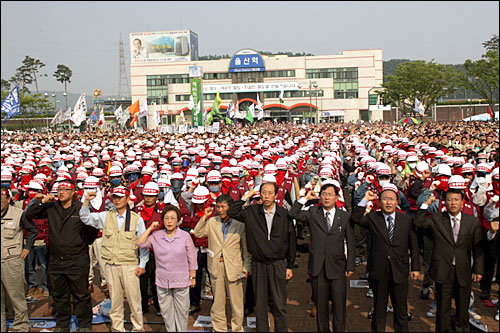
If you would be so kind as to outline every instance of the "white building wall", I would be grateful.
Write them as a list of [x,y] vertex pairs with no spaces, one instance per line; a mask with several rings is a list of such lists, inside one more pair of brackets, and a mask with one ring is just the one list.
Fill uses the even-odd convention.
[[[317,103],[320,111],[344,111],[344,122],[360,120],[360,110],[368,110],[368,93],[371,88],[380,87],[383,81],[383,52],[379,49],[373,50],[347,50],[338,55],[328,55],[297,57],[289,57],[285,55],[267,56],[262,56],[265,63],[266,70],[295,70],[296,77],[264,78],[264,82],[295,81],[302,85],[301,90],[309,90],[310,81],[315,81],[324,92],[324,97],[317,97]],[[203,73],[213,73],[228,72],[230,59],[222,59],[220,60],[179,62],[153,64],[135,64],[130,67],[132,102],[139,99],[141,105],[147,95],[146,79],[147,75],[188,74],[190,66],[203,66]],[[339,68],[342,67],[358,67],[358,99],[334,99],[334,78],[306,79],[306,69],[323,68]],[[169,84],[168,89],[168,96],[169,104],[162,106],[164,110],[177,112],[187,106],[187,101],[175,102],[175,95],[182,94],[189,94],[189,84]],[[310,103],[309,97],[289,98],[285,100],[285,105],[290,106],[299,103]],[[231,84],[231,79],[226,80],[204,80],[203,84]],[[155,107],[149,105],[149,116],[148,126],[154,128],[152,117]],[[371,120],[382,120],[382,114],[374,111],[370,116]],[[264,105],[268,104],[279,103],[279,99],[267,98],[263,101]],[[205,101],[205,107],[210,107],[213,101]],[[312,97],[312,104],[316,103],[316,97]],[[223,100],[224,105],[228,104],[230,100]]]

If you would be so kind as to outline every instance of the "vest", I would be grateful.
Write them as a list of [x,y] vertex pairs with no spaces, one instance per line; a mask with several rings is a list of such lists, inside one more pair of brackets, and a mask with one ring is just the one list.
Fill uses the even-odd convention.
[[130,224],[129,231],[125,231],[126,222],[124,222],[120,230],[118,230],[118,224],[114,210],[109,210],[106,215],[102,235],[101,256],[104,262],[109,264],[126,265],[136,265],[139,263],[138,250],[136,243],[137,239],[136,230],[139,219],[139,215],[131,211],[130,212]]
[[21,229],[20,222],[23,210],[9,205],[6,215],[1,219],[1,262],[3,262],[14,257],[20,257],[23,247],[23,230]]

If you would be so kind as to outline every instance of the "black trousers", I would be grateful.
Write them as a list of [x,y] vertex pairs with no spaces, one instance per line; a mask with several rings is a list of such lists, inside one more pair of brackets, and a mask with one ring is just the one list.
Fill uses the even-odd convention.
[[274,316],[275,332],[288,332],[288,322],[286,302],[287,292],[286,274],[287,264],[286,259],[282,259],[267,263],[252,261],[252,278],[255,300],[256,328],[256,332],[269,332],[268,311],[269,298],[271,298],[271,312]]
[[149,259],[145,267],[146,273],[140,276],[140,283],[142,306],[142,310],[144,311],[149,308],[149,287],[152,291],[153,300],[156,311],[160,310],[157,293],[156,284],[156,276],[155,272],[156,270],[156,266],[154,252],[150,250]]
[[252,313],[255,307],[255,302],[253,286],[253,281],[252,274],[250,274],[247,279],[247,282],[245,294],[245,303],[244,308],[250,311]]
[[452,272],[448,278],[446,283],[442,284],[436,282],[436,292],[435,294],[437,306],[436,323],[436,332],[447,332],[451,331],[451,302],[452,298],[455,298],[456,313],[456,332],[465,332],[469,331],[469,316],[468,312],[471,288],[471,283],[464,287],[460,287],[457,280],[455,266],[453,266]]
[[323,267],[317,277],[311,277],[311,284],[313,292],[313,297],[317,310],[317,314],[316,319],[318,332],[329,332],[329,301],[332,301],[333,318],[332,325],[334,332],[344,332],[346,328],[346,279],[344,275],[343,278],[334,280],[328,280],[324,267]]
[[480,286],[481,290],[485,290],[489,292],[491,290],[491,286],[493,275],[494,277],[496,262],[497,264],[498,255],[497,251],[498,251],[497,245],[495,241],[488,241],[486,233],[485,232],[483,241],[484,255],[484,275],[480,282]]
[[395,332],[409,332],[408,323],[407,298],[408,290],[408,281],[398,284],[393,281],[392,269],[389,269],[383,279],[379,280],[372,279],[371,283],[374,294],[374,308],[371,325],[372,331],[379,332],[386,332],[386,322],[388,298],[390,296],[394,312],[393,315],[393,327]]
[[78,257],[69,259],[62,259],[55,256],[51,256],[49,264],[49,276],[52,285],[51,290],[55,305],[56,311],[56,327],[68,329],[72,313],[71,296],[73,297],[74,311],[78,320],[78,324],[80,328],[91,328],[92,314],[91,296],[88,289],[88,274],[90,266],[90,260],[88,252]]

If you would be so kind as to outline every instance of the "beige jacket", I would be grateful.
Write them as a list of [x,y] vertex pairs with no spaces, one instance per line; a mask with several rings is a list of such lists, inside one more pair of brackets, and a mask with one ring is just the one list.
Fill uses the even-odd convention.
[[245,227],[243,223],[233,219],[228,231],[225,241],[223,240],[222,222],[219,216],[215,216],[205,221],[202,218],[197,224],[194,230],[194,236],[199,238],[208,237],[207,266],[209,272],[213,278],[218,278],[219,273],[218,269],[219,265],[217,264],[220,260],[221,254],[223,254],[225,270],[229,281],[234,282],[241,278],[246,271],[250,273],[251,265],[251,256],[247,249]]

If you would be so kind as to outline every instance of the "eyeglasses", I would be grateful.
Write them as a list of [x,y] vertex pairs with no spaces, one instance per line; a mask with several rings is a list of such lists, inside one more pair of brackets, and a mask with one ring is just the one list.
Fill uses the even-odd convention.
[[74,190],[70,188],[59,188],[58,187],[57,192],[68,192]]
[[380,201],[389,202],[394,202],[398,200],[394,198],[383,198],[379,200],[382,200]]
[[177,221],[177,217],[164,217],[164,221]]

